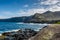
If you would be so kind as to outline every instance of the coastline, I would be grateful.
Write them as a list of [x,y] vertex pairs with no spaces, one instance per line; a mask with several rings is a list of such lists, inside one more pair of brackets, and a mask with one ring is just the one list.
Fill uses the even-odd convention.
[[[19,24],[31,25],[41,25],[39,26],[43,25],[45,26],[48,25],[50,24],[44,24],[32,23],[15,23],[17,24],[21,25]],[[1,31],[0,30],[1,33],[0,34],[6,32],[11,32],[21,30],[21,29],[14,29],[13,30]],[[35,29],[37,30],[33,29],[36,31],[40,31],[38,30],[42,28],[39,28]],[[22,27],[22,31],[23,29]],[[28,29],[29,29],[29,28],[28,27]]]
[[[23,38],[22,39],[25,39],[25,38],[27,39],[33,36],[35,36],[40,30],[41,29],[44,27],[50,24],[38,24],[36,23],[34,24],[34,23],[17,23],[15,25],[18,24],[19,26],[21,24],[27,25],[26,29],[23,28],[23,29],[13,29],[13,30],[5,31],[4,32],[0,34],[0,37],[4,37],[4,40],[5,38],[9,39],[9,38],[13,38],[14,39],[15,35],[18,35],[18,37],[15,38],[18,38],[19,36],[22,36]],[[26,37],[23,37],[23,36],[26,36]],[[13,25],[12,27],[14,27]],[[31,28],[30,30],[29,28]],[[31,27],[28,27],[31,26]],[[30,25],[28,26],[28,25]],[[33,26],[33,25],[35,25]],[[30,32],[32,32],[30,33]],[[24,26],[25,27],[25,26]],[[31,27],[32,27],[32,28]],[[38,28],[37,28],[38,27]],[[35,28],[35,29],[34,28]],[[23,36],[22,35],[23,35]],[[12,37],[13,36],[13,37]]]
[[[14,38],[19,38],[20,39],[19,36],[21,37],[22,36],[23,38],[22,39],[29,39],[30,37],[35,36],[38,33],[38,31],[35,31],[30,29],[26,29],[22,31],[22,30],[13,30],[12,32],[10,31],[10,32],[4,32],[4,33],[0,34],[0,39],[1,39],[1,37],[3,37],[4,36],[4,39],[10,39],[10,38],[13,38],[13,39],[18,40]],[[15,37],[16,35],[18,35],[18,37]],[[23,36],[22,35],[23,35]],[[25,37],[24,36],[25,36]]]

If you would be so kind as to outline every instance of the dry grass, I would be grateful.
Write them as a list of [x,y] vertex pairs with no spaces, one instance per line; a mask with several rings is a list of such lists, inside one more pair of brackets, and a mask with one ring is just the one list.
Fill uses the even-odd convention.
[[6,37],[2,35],[1,37],[0,35],[0,40],[2,40]]
[[35,37],[34,40],[48,40],[53,39],[51,38],[55,35],[53,34],[60,33],[60,24],[49,24],[48,27],[43,28]]

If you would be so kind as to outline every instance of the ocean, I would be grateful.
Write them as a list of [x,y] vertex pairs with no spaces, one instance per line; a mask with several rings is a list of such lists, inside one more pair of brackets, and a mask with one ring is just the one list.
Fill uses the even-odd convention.
[[23,30],[27,28],[30,29],[38,31],[40,29],[47,25],[48,24],[43,24],[31,23],[22,23],[10,22],[0,22],[0,34],[6,32],[17,31],[21,29]]

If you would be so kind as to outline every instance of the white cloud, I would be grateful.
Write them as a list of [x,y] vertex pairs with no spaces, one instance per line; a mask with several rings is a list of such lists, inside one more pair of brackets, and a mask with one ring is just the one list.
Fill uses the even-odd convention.
[[33,4],[34,6],[33,7],[37,8],[41,9],[40,8],[44,9],[45,12],[45,10],[56,11],[60,11],[60,0],[38,0],[38,2]]
[[24,7],[28,7],[30,6],[26,4],[25,6],[24,4]]
[[[41,6],[39,7],[42,7],[44,10],[45,5],[46,7],[45,9],[47,10],[54,11],[60,11],[60,0],[44,0],[46,1],[41,1],[36,4]],[[47,4],[48,6],[46,6]],[[43,7],[43,5],[44,5],[44,6]]]
[[35,5],[37,5],[37,3],[32,4]]
[[[18,12],[14,13],[8,11],[2,12],[3,14],[5,14],[5,16],[0,16],[0,18],[7,18],[8,17],[9,18],[9,17],[15,17],[15,16],[29,16],[35,14],[35,13],[43,13],[46,12],[47,10],[53,11],[54,12],[54,11],[60,11],[60,0],[46,0],[46,1],[37,0],[41,2],[35,3],[31,6],[36,5],[36,6],[40,7],[40,8],[38,8],[36,7],[36,8],[28,9],[28,10],[24,10],[24,9],[20,10]],[[29,5],[26,4],[26,5],[24,5],[24,7],[29,7]],[[46,8],[44,8],[46,5],[48,5]],[[41,5],[39,6],[39,5]],[[41,7],[43,7],[41,8]],[[44,6],[43,6],[44,5]],[[7,16],[6,16],[7,15]]]
[[43,5],[54,5],[58,3],[59,1],[60,3],[60,0],[47,0],[43,2],[40,3]]
[[27,11],[21,10],[16,14],[22,16],[27,16],[34,15],[36,13],[42,13],[48,11],[44,9],[28,9]]
[[55,11],[60,11],[60,7],[56,5],[51,7],[50,6],[49,10],[54,12]]
[[22,10],[24,9],[17,11],[19,12],[13,13],[9,11],[0,12],[2,13],[0,16],[1,19],[7,18],[14,17],[26,16],[34,15],[36,13],[42,13],[48,11],[46,10],[41,8],[41,9],[34,8],[34,9]]

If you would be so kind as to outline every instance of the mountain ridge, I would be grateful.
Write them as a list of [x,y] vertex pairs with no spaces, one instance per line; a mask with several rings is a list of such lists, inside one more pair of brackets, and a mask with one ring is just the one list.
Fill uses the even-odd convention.
[[20,22],[31,23],[31,22],[34,23],[46,23],[47,21],[47,23],[60,21],[60,11],[53,12],[49,11],[46,12],[41,14],[39,13],[33,14],[35,15],[28,16],[16,17],[14,17],[6,19],[0,19],[0,22]]

